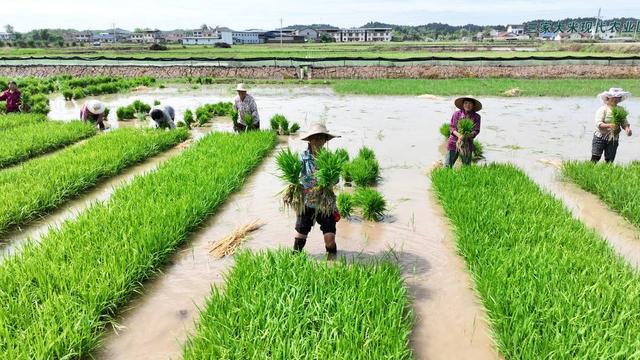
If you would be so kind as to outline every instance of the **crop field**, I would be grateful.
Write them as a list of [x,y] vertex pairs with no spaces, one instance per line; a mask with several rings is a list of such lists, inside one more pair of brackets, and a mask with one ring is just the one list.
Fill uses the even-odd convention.
[[615,165],[597,165],[590,162],[567,162],[563,164],[562,173],[566,178],[572,181],[585,190],[595,194],[609,206],[614,210],[619,213],[636,226],[640,228],[640,193],[638,193],[638,184],[640,184],[640,164],[636,162],[625,166]]
[[186,131],[162,132],[131,129],[120,129],[104,135],[93,137],[82,145],[65,149],[50,157],[31,160],[19,166],[0,171],[0,234],[13,226],[18,226],[58,206],[98,183],[102,179],[115,175],[129,166],[154,155],[184,140],[188,136]]
[[638,274],[607,245],[603,239],[572,217],[570,212],[555,198],[541,190],[521,171],[510,165],[494,165],[457,170],[443,169],[433,172],[432,179],[437,196],[453,226],[459,252],[466,261],[489,317],[499,351],[508,359],[575,358],[587,359],[604,358],[628,359],[637,357],[640,341],[636,335],[640,329],[640,314],[637,307],[640,285]]
[[31,125],[43,122],[47,120],[46,116],[37,114],[27,114],[16,113],[12,114],[6,114],[0,115],[0,131],[16,127],[27,125]]
[[136,179],[133,183],[117,190],[108,202],[94,205],[76,220],[65,223],[61,229],[48,232],[39,245],[28,244],[16,255],[6,259],[0,266],[0,347],[5,358],[87,358],[99,343],[102,328],[111,322],[116,311],[137,293],[142,281],[154,275],[172,252],[186,240],[187,235],[215,211],[231,193],[238,189],[252,170],[275,145],[276,137],[273,133],[257,132],[238,135],[216,133],[203,139],[177,157],[170,160],[153,173]]
[[215,288],[201,316],[195,336],[185,345],[184,359],[235,359],[242,358],[317,359],[411,359],[412,355],[408,342],[413,320],[407,293],[397,266],[389,262],[366,264],[340,262],[336,264],[328,264],[283,250],[258,254],[246,252],[236,255],[236,264],[226,278],[225,291]]
[[74,143],[78,141],[95,135],[96,130],[93,125],[77,121],[68,123],[56,122],[51,121],[35,123],[28,125],[20,126],[2,130],[0,135],[0,169],[55,150]]

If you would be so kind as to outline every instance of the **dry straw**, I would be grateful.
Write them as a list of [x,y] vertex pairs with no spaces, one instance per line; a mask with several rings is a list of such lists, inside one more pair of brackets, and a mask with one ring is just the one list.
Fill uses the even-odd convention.
[[257,220],[252,222],[238,228],[223,238],[216,242],[211,244],[209,250],[209,254],[210,254],[217,258],[222,258],[234,254],[237,249],[249,233],[259,230],[265,224]]

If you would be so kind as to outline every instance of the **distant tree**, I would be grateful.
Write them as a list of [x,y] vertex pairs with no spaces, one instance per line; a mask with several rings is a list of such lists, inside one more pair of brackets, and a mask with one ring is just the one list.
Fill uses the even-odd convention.
[[12,25],[8,24],[4,26],[6,33],[13,34],[14,32],[14,27]]
[[5,45],[5,43],[4,42],[0,40],[0,47],[4,47]]
[[34,40],[28,40],[27,43],[26,43],[29,48],[35,48],[36,46],[36,44]]
[[202,24],[200,28],[201,30],[205,31],[210,29],[208,25],[206,24]]
[[329,43],[334,41],[334,38],[330,36],[327,34],[321,34],[319,41],[322,43]]

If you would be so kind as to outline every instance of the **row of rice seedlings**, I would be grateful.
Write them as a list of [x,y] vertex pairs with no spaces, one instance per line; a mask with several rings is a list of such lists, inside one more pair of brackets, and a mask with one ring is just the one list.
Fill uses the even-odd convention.
[[67,200],[94,186],[101,180],[117,174],[127,167],[152,156],[188,138],[187,131],[160,132],[148,130],[119,129],[103,135],[94,137],[80,146],[64,149],[50,157],[36,159],[26,162],[21,166],[0,171],[0,234],[12,227],[21,225],[59,206]]
[[370,221],[381,221],[384,217],[387,211],[387,202],[380,192],[372,188],[364,187],[358,187],[353,194],[342,192],[337,196],[337,207],[341,217],[347,218],[351,217],[354,213],[359,212],[363,219]]
[[350,162],[345,162],[342,171],[342,177],[346,183],[354,183],[358,186],[363,187],[375,185],[378,181],[380,177],[380,167],[375,155],[374,151],[367,147],[362,147],[359,151],[357,156]]
[[31,158],[66,146],[88,137],[95,135],[96,131],[94,125],[78,121],[74,121],[69,123],[55,122],[49,121],[11,128],[0,131],[0,169],[23,161]]
[[[510,165],[493,164],[488,166],[469,167],[458,170],[438,169],[432,173],[433,186],[446,214],[452,223],[459,252],[466,261],[488,314],[499,350],[506,359],[541,359],[545,358],[572,359],[628,359],[637,357],[640,346],[640,313],[637,308],[640,295],[640,276],[607,245],[606,241],[573,217],[560,201],[543,191],[520,170]],[[469,197],[469,189],[473,189],[474,195]]]
[[318,262],[304,255],[281,250],[255,254],[244,251],[235,256],[235,264],[226,277],[224,290],[215,287],[201,315],[194,334],[184,346],[183,357],[187,359],[250,359],[259,358],[282,359],[413,359],[409,339],[414,319],[407,290],[397,265],[386,260],[369,263],[349,263],[342,261],[336,263]]
[[47,120],[46,116],[39,114],[10,113],[12,114],[6,114],[0,115],[0,131],[11,128],[27,125],[32,125],[38,123],[44,122]]
[[[484,147],[481,142],[477,141],[479,140],[474,139],[473,144],[473,157],[476,161],[484,158]],[[450,124],[448,123],[443,123],[440,128],[439,131],[444,138],[447,139],[449,138],[451,134],[450,129]]]
[[197,108],[196,107],[195,116],[196,120],[200,126],[202,126],[213,119],[216,116],[226,116],[231,115],[234,110],[232,102],[220,102],[213,104],[205,104]]
[[106,76],[99,76],[95,77],[83,77],[66,80],[62,80],[58,82],[57,87],[61,92],[66,101],[77,100],[89,96],[96,96],[104,94],[112,94],[126,91],[139,86],[151,86],[156,83],[155,79],[151,77],[142,77],[126,78]]
[[625,166],[610,164],[595,164],[591,161],[583,162],[577,162],[573,161],[564,163],[562,169],[562,174],[586,191],[596,194],[601,200],[636,226],[640,227],[640,194],[638,191],[638,185],[640,182],[640,163],[636,162]]
[[129,105],[122,107],[117,108],[116,112],[118,121],[123,121],[135,119],[140,119],[144,120],[151,109],[151,106],[139,100],[135,100]]
[[284,115],[280,114],[275,114],[270,120],[270,125],[272,130],[276,132],[280,135],[289,135],[297,133],[301,126],[297,123],[290,124],[288,120]]
[[51,231],[41,239],[40,244],[29,243],[17,253],[5,259],[0,266],[0,347],[5,358],[14,359],[40,358],[45,359],[89,358],[100,343],[102,329],[108,324],[113,323],[116,312],[140,291],[142,282],[157,273],[173,252],[244,183],[245,179],[276,144],[277,138],[272,132],[252,132],[244,134],[213,133],[200,140],[181,154],[169,160],[152,173],[136,178],[130,185],[117,189],[107,202],[94,204],[75,220],[64,223],[60,229]]

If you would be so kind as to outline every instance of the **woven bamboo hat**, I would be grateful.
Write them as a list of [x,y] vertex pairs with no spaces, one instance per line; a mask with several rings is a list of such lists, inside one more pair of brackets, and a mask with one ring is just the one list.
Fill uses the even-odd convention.
[[308,141],[311,136],[322,134],[326,136],[327,136],[327,141],[340,136],[334,135],[328,132],[328,131],[325,125],[320,123],[315,123],[310,126],[308,130],[301,138],[301,140],[306,141]]
[[87,102],[87,110],[91,113],[95,115],[99,115],[105,112],[105,107],[103,103],[99,101],[95,100],[91,100]]
[[466,96],[468,97],[463,97],[457,98],[454,102],[455,105],[458,109],[463,110],[463,105],[464,101],[470,101],[474,103],[474,106],[473,111],[476,112],[480,111],[482,108],[482,103],[476,99],[472,97]]
[[602,101],[602,102],[606,103],[607,99],[610,98],[620,98],[620,101],[623,101],[627,99],[631,96],[631,93],[623,90],[622,88],[611,88],[607,91],[605,91],[599,94],[598,96]]

